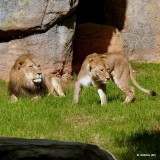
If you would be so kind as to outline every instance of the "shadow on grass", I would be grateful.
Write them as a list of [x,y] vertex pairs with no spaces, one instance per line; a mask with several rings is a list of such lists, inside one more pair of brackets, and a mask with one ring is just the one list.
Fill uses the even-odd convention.
[[122,95],[118,94],[114,94],[116,95],[111,95],[107,97],[108,102],[120,101],[119,102],[119,103],[123,102],[123,100]]
[[130,137],[124,141],[124,140],[117,140],[118,146],[122,147],[126,147],[129,149],[127,149],[128,151],[122,155],[121,156],[123,160],[135,160],[139,159],[146,160],[159,160],[160,158],[160,130],[156,130],[158,131],[153,131],[147,132],[149,131],[143,131],[145,132],[135,134]]

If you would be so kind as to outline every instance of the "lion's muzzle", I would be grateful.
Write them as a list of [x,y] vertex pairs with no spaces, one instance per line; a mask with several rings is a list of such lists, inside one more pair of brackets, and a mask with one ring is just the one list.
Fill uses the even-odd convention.
[[42,81],[42,73],[37,73],[38,77],[33,79],[33,82],[36,83],[41,83]]

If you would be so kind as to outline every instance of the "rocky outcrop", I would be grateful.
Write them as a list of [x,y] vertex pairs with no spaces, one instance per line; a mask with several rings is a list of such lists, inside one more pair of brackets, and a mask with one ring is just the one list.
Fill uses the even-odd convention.
[[[131,59],[137,60],[143,60],[147,61],[160,62],[160,15],[160,0],[154,0],[147,1],[139,0],[101,0],[103,1],[95,0],[96,1],[88,0],[85,1],[79,0],[12,0],[12,1],[6,0],[1,0],[0,5],[0,79],[8,79],[10,69],[17,57],[22,54],[27,53],[34,53],[38,58],[44,70],[50,73],[57,73],[65,77],[69,77],[72,69],[71,65],[73,56],[72,55],[73,51],[72,50],[73,40],[76,22],[74,15],[77,5],[79,6],[76,12],[77,16],[77,24],[90,22],[104,24],[101,26],[97,25],[97,30],[93,26],[82,33],[84,25],[77,27],[75,36],[74,59],[73,64],[81,63],[86,55],[92,52],[102,52],[111,51],[119,45],[118,38],[123,39],[124,44],[122,44],[123,50],[125,52],[129,55]],[[114,28],[106,26],[105,25],[113,26]]]
[[156,62],[160,62],[160,15],[160,1],[158,0],[152,0],[148,1],[140,0],[104,0],[104,1],[105,23],[114,27],[118,28],[121,33],[125,46],[125,52],[129,54],[130,58],[136,60],[151,61]]
[[102,1],[97,0],[91,1],[93,0],[85,0],[87,1],[80,0],[77,11],[77,22],[80,24],[89,22],[112,26],[118,29],[124,41],[124,51],[129,55],[131,59],[137,60],[157,62],[160,62],[160,15],[160,0],[149,0],[151,1],[143,0],[100,0]]
[[116,160],[112,154],[106,151],[105,151],[94,145],[82,143],[67,142],[48,140],[38,140],[11,138],[1,138],[0,141],[0,159],[3,160],[13,160],[32,159],[43,160],[41,159],[50,160],[100,160]]
[[129,53],[130,57],[133,59],[143,60],[147,61],[160,62],[160,15],[160,1],[158,0],[142,1],[144,0],[128,0],[127,3],[126,18],[124,26],[124,29],[122,30],[122,34],[125,44],[125,49],[127,53]]
[[25,31],[30,30],[34,31],[38,30],[44,30],[61,20],[64,16],[68,16],[74,10],[78,3],[78,0],[63,0],[59,1],[55,0],[11,0],[13,1],[5,0],[1,0],[0,3],[0,30],[3,31]]
[[42,67],[42,69],[48,73],[57,73],[63,76],[68,78],[71,73],[72,52],[72,45],[73,37],[75,29],[75,18],[72,14],[78,4],[78,0],[63,0],[59,1],[55,0],[11,0],[13,1],[6,0],[2,0],[0,3],[0,66],[0,79],[9,79],[9,72],[15,60],[19,55],[27,53],[32,53],[36,56]]
[[84,24],[78,25],[76,28],[74,44],[73,66],[73,71],[77,72],[80,68],[81,65],[83,61],[87,55],[95,52],[98,53],[102,53],[118,51],[120,52],[123,51],[124,46],[122,38],[120,32],[114,27],[109,26],[105,25],[101,25],[93,23],[86,23]]

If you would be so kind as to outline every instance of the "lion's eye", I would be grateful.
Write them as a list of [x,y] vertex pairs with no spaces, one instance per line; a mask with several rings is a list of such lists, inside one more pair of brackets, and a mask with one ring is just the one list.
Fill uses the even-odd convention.
[[103,72],[105,70],[103,69],[99,70]]
[[33,68],[33,64],[28,67]]

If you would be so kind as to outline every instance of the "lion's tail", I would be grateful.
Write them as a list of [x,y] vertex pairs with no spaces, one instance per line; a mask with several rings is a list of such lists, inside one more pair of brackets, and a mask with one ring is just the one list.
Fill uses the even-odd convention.
[[152,96],[156,96],[156,92],[151,90],[146,89],[140,86],[137,82],[134,77],[133,70],[131,66],[131,64],[129,64],[130,76],[131,79],[135,86],[139,89],[145,93],[146,93]]

